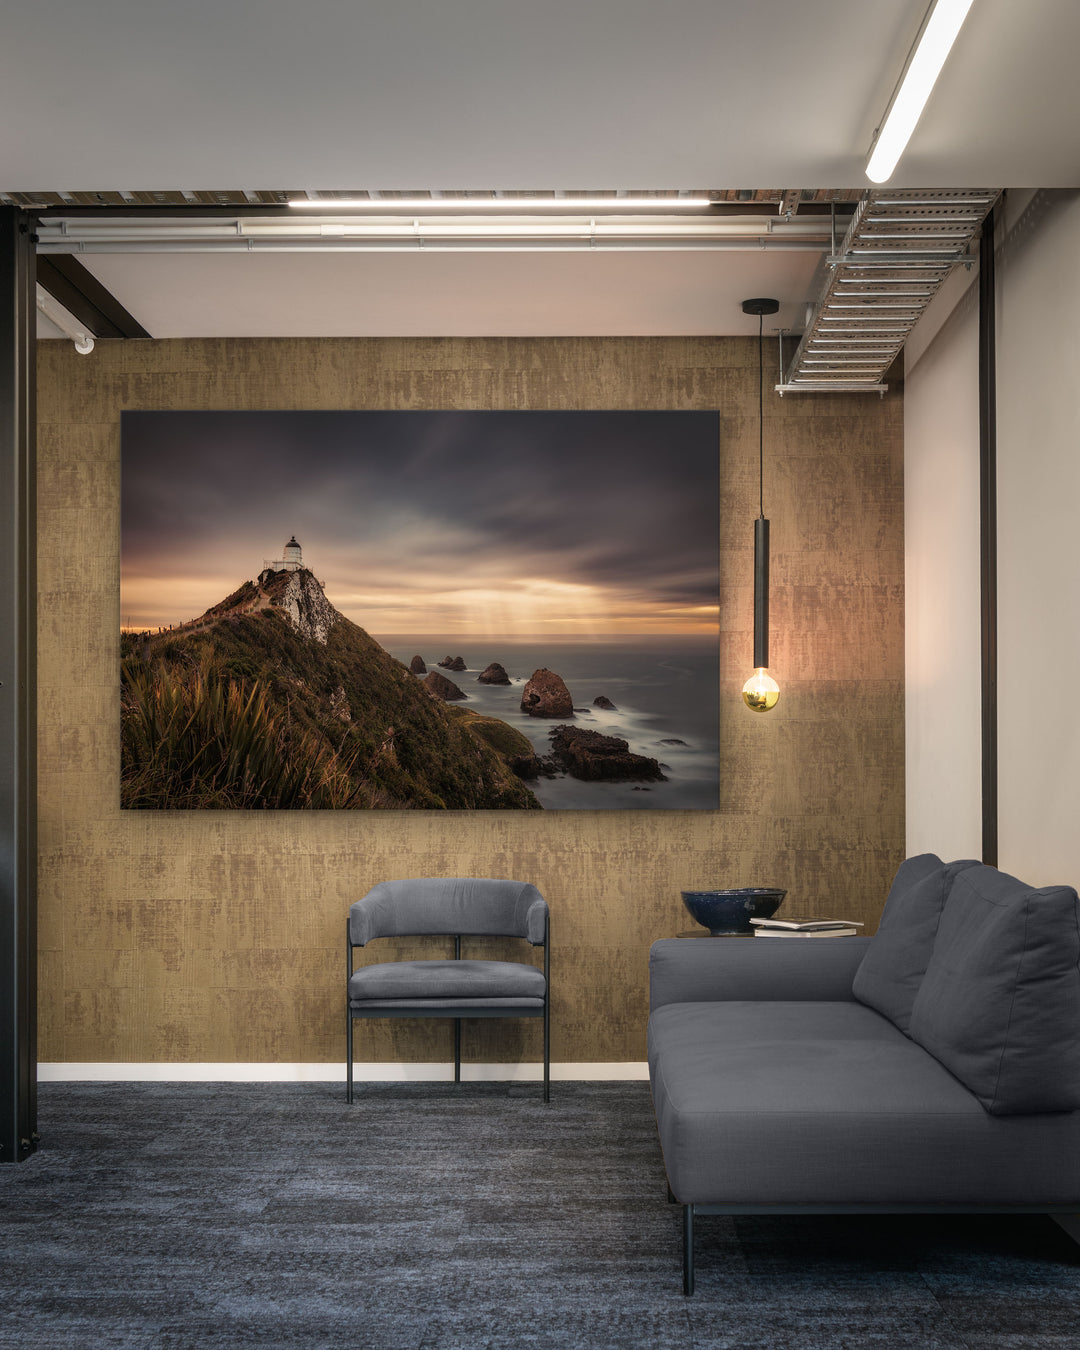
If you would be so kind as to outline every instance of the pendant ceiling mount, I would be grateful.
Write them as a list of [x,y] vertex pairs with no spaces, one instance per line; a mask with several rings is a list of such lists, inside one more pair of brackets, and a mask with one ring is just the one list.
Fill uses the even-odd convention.
[[779,301],[772,298],[751,298],[742,302],[742,309],[745,314],[761,317],[777,313],[780,307]]

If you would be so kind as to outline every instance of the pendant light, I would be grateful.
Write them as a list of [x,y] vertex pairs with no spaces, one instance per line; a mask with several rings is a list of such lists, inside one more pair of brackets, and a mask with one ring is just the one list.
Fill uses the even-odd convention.
[[744,300],[742,307],[744,313],[757,316],[759,320],[758,348],[759,362],[758,382],[759,404],[759,515],[754,524],[754,673],[743,687],[742,695],[747,707],[756,712],[770,711],[778,701],[780,692],[778,684],[768,673],[769,581],[769,521],[763,514],[763,316],[778,312],[780,302],[766,297]]

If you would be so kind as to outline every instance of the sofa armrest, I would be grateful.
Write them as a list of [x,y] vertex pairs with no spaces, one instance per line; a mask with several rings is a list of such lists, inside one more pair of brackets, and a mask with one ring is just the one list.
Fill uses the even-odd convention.
[[650,1012],[668,1003],[733,1000],[852,1001],[852,979],[872,938],[858,936],[823,939],[666,939],[655,942],[650,951]]

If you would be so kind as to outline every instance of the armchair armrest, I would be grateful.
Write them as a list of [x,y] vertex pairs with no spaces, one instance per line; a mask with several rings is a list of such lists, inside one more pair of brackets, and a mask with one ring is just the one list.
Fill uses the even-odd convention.
[[525,935],[528,941],[534,946],[544,945],[548,934],[548,924],[549,910],[545,900],[539,897],[530,904],[525,917]]
[[655,942],[650,951],[650,1012],[668,1003],[735,1000],[852,1001],[852,979],[872,938],[858,935],[827,939],[666,939]]

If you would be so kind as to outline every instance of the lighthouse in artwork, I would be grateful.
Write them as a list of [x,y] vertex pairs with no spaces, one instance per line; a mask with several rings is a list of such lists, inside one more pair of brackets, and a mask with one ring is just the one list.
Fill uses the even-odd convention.
[[293,534],[284,549],[282,570],[289,571],[296,571],[301,569],[302,563],[301,547]]
[[301,570],[303,566],[301,546],[293,535],[284,547],[282,559],[264,560],[264,570],[292,572]]

